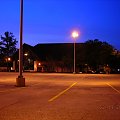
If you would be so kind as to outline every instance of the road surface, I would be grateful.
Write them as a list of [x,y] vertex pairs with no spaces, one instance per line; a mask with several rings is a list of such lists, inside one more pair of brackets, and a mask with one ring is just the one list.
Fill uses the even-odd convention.
[[0,75],[0,120],[120,120],[120,74],[118,75],[114,75],[108,74],[110,75],[102,74],[69,74],[41,73],[25,73],[23,74],[26,80],[26,87],[17,87],[15,86],[16,78],[18,77],[18,73],[5,73],[1,72]]

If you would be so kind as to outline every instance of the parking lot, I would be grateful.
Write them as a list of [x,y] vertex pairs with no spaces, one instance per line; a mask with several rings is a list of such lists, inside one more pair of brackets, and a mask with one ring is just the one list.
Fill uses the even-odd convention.
[[16,78],[18,77],[18,73],[8,73],[0,72],[0,120],[56,120],[120,120],[120,74],[84,74],[68,74],[46,73],[25,73],[23,74],[25,78],[26,82],[26,87],[16,87]]

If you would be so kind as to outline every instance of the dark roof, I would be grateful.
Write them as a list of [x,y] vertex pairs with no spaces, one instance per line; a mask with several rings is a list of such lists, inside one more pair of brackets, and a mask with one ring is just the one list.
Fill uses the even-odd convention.
[[[43,60],[46,60],[52,58],[50,59],[57,60],[63,60],[61,59],[65,56],[68,56],[68,54],[70,58],[71,57],[73,56],[73,47],[74,47],[73,43],[51,43],[49,44],[38,44],[35,46],[34,47],[34,51],[38,56],[40,58]],[[80,48],[82,44],[81,43],[77,43],[76,46],[77,49],[79,47]]]
[[23,53],[28,53],[29,56],[31,56],[31,58],[35,60],[40,58],[38,56],[34,51],[34,47],[25,43],[23,45]]
[[[42,44],[38,44],[34,46],[29,45],[25,43],[23,45],[23,53],[27,53],[33,58],[31,59],[45,61],[51,60],[54,61],[60,61],[64,59],[64,58],[71,59],[73,58],[73,54],[74,44],[72,43],[54,43]],[[84,44],[82,43],[76,43],[76,53],[81,54],[82,51],[83,53]],[[18,60],[18,51],[17,51],[15,57],[16,55]]]

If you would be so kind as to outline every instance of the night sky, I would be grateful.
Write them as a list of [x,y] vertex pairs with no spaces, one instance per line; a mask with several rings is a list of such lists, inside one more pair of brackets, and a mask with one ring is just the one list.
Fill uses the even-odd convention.
[[[35,45],[39,43],[72,43],[73,41],[72,37],[71,36],[71,32],[74,30],[78,30],[80,34],[79,39],[78,37],[77,42],[82,43],[88,40],[89,39],[98,39],[101,41],[105,41],[112,45],[116,48],[120,50],[120,0],[24,0],[24,33],[23,42],[34,46]],[[2,34],[2,36],[5,31],[8,31],[13,32],[18,41],[19,39],[19,26],[20,18],[19,20],[20,12],[20,0],[0,0],[0,34]]]

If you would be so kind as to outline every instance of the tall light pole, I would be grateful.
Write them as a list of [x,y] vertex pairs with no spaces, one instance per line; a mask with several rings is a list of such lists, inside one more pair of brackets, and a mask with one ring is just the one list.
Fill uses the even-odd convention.
[[16,77],[16,86],[21,87],[25,87],[25,77],[24,79],[22,74],[23,68],[23,46],[22,42],[23,38],[23,0],[20,0],[20,43],[19,56],[19,75],[17,79]]
[[75,50],[76,48],[75,47],[76,39],[79,35],[77,31],[73,31],[75,32],[72,32],[72,36],[74,39],[74,67],[73,72],[75,75],[76,71],[76,54]]

